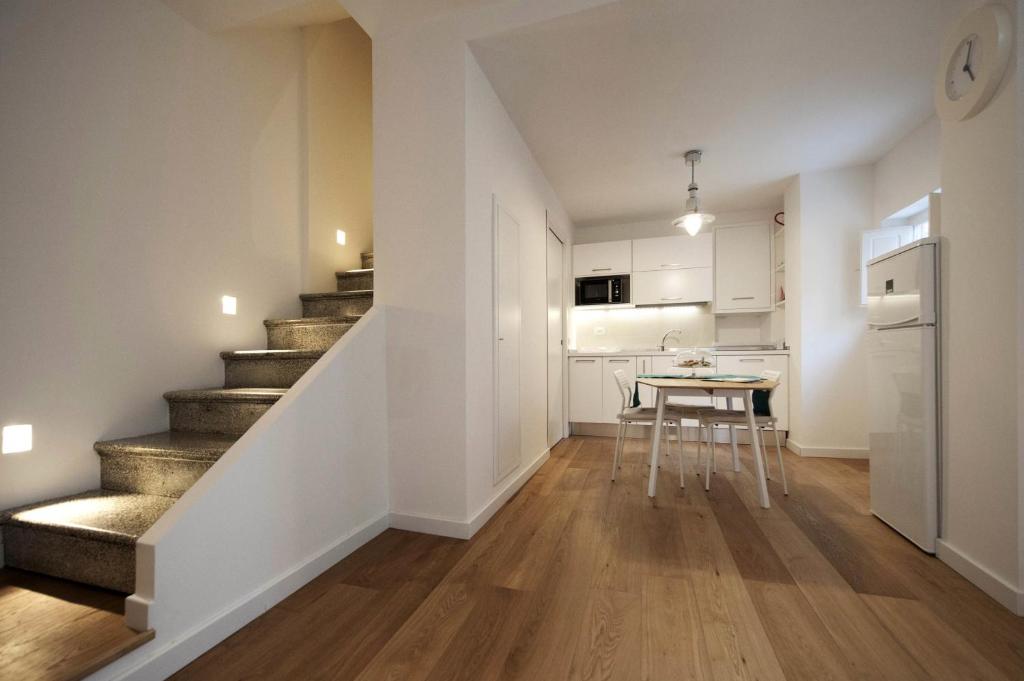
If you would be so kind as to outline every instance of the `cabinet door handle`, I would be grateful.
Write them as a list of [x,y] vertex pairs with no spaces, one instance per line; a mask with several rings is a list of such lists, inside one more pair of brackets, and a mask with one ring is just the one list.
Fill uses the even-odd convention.
[[752,362],[763,363],[765,360],[762,358],[745,358],[738,360],[741,362]]
[[682,299],[681,295],[680,297],[662,297],[661,300],[664,301],[673,301],[682,300]]
[[575,359],[574,361],[577,363],[593,363],[597,361],[596,359]]
[[731,299],[735,301],[742,300],[753,300],[755,296],[744,296],[742,297],[734,297]]
[[611,271],[612,267],[604,267],[602,268],[592,268],[592,272]]
[[678,263],[669,263],[665,264],[661,264],[660,267],[664,268],[669,267],[678,267],[682,266]]
[[608,359],[609,363],[627,363],[631,360],[627,359]]

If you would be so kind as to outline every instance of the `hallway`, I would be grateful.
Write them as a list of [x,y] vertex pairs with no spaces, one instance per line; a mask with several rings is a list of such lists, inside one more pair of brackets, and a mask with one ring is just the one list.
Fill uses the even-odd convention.
[[[389,530],[172,677],[177,680],[258,678],[263,679],[697,679],[1015,679],[1024,676],[1024,623],[934,558],[924,555],[868,513],[867,461],[786,457],[791,493],[788,498],[771,482],[772,509],[759,509],[750,472],[728,473],[728,449],[718,447],[719,468],[709,496],[692,473],[680,491],[674,463],[665,458],[655,507],[644,495],[646,440],[628,440],[622,477],[614,485],[607,477],[614,439],[576,436],[559,443],[548,462],[471,542]],[[694,451],[688,446],[688,466],[694,465]]]

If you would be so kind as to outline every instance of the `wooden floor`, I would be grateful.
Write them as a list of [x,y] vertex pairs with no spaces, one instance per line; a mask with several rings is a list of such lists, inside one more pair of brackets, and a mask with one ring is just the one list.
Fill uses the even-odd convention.
[[916,549],[868,513],[866,461],[787,458],[791,495],[785,498],[772,482],[772,509],[759,509],[752,476],[728,472],[728,449],[719,447],[719,472],[708,495],[690,473],[681,492],[674,466],[665,458],[655,507],[645,497],[644,441],[630,441],[620,481],[609,482],[612,439],[576,436],[558,445],[551,459],[472,541],[464,542],[399,531],[386,532],[174,676],[177,681],[244,679],[377,679],[446,681],[606,679],[911,680],[1024,679],[1024,623],[939,562]]
[[125,626],[123,617],[125,595],[8,568],[0,570],[0,681],[71,681],[83,678],[152,638],[153,632],[138,633]]

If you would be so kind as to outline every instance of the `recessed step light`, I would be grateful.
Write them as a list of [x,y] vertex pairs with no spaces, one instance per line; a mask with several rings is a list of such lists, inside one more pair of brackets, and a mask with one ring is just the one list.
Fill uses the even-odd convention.
[[222,313],[228,315],[237,315],[237,298],[233,296],[225,295],[222,298]]
[[4,454],[11,454],[27,452],[32,450],[33,442],[33,432],[32,425],[28,424],[21,424],[2,427],[2,444],[0,444],[0,451]]

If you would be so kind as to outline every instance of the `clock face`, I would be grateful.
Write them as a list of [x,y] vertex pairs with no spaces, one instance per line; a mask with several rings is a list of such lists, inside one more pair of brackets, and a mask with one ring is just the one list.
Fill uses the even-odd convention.
[[974,88],[983,69],[983,52],[981,38],[976,34],[972,34],[962,39],[952,54],[947,67],[945,87],[947,97],[953,101],[957,101],[969,93]]

